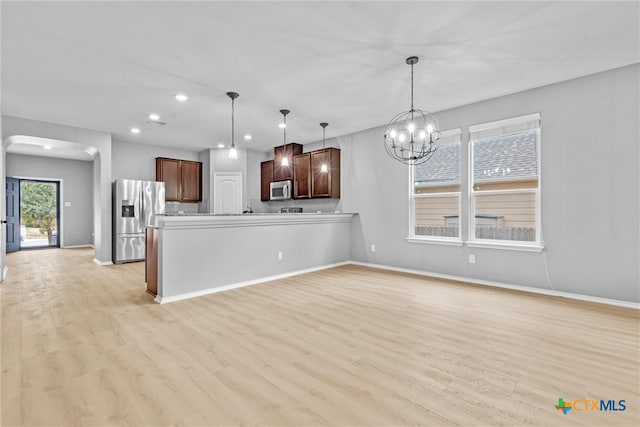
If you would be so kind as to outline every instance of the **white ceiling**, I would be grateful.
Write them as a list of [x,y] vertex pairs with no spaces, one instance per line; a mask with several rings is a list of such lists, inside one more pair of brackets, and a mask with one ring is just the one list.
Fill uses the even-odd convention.
[[[241,95],[236,101],[236,145],[265,151],[282,143],[280,108],[289,108],[287,142],[311,143],[323,138],[319,122],[328,121],[327,138],[383,125],[397,113],[409,108],[409,66],[404,63],[407,56],[418,55],[421,61],[415,66],[415,103],[418,108],[437,111],[580,76],[639,62],[639,2],[328,2],[29,2],[1,1],[2,114],[110,132],[121,141],[199,150],[230,142],[230,100],[224,93],[233,90]],[[144,123],[149,113],[158,113],[168,125],[161,127]],[[190,99],[180,104],[172,96],[184,91]],[[128,131],[138,125],[143,132],[136,136]],[[252,133],[253,141],[243,141],[242,134]]]

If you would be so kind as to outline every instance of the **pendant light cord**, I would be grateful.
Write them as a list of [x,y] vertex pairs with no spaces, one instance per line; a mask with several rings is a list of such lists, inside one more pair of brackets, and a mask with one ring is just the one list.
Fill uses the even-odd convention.
[[411,63],[411,111],[415,110],[414,109],[414,65],[415,64]]
[[231,147],[234,148],[235,148],[234,135],[235,124],[234,119],[234,112],[235,108],[234,103],[235,105],[235,99],[232,98],[232,140]]

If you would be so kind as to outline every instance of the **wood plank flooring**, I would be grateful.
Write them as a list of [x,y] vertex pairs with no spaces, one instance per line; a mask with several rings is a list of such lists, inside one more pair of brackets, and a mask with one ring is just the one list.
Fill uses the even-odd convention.
[[[103,267],[92,264],[93,252],[85,249],[45,250],[8,254],[9,277],[0,287],[1,328],[1,425],[71,425],[268,425],[275,426],[366,425],[475,426],[483,425],[597,426],[637,426],[640,422],[639,313],[634,310],[412,276],[355,266],[345,266],[161,306],[145,293],[143,263]],[[581,399],[626,400],[625,412],[571,411],[565,415],[553,408],[560,396],[566,401]]]

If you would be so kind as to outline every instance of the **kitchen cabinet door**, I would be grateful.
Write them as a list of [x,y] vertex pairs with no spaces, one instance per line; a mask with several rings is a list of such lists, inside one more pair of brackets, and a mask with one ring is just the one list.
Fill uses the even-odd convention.
[[274,174],[274,161],[272,160],[261,162],[261,201],[270,201],[270,184],[273,180]]
[[181,200],[184,202],[197,202],[202,200],[201,184],[202,180],[202,164],[199,162],[183,160],[181,166]]
[[[340,150],[335,148],[329,148],[311,152],[311,198],[318,198],[325,197],[334,198],[340,198]],[[323,173],[322,168],[323,164],[327,165],[327,171]]]
[[[302,145],[295,143],[290,143],[285,145],[276,147],[274,149],[274,181],[289,180],[293,180],[294,171],[293,158],[297,155],[302,154]],[[282,165],[282,160],[285,156],[288,160],[289,165],[285,166]]]
[[161,158],[156,158],[156,181],[161,181],[165,183],[165,201],[181,201],[181,161],[177,159]]
[[311,182],[310,153],[305,153],[294,157],[294,182],[293,186],[294,190],[293,194],[295,199],[310,198],[311,196]]

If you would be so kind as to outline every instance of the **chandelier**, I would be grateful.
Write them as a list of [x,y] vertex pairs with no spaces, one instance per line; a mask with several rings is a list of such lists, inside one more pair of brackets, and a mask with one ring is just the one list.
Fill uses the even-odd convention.
[[411,109],[395,116],[386,127],[384,137],[385,148],[390,157],[409,165],[416,165],[424,163],[430,159],[437,149],[437,143],[440,137],[439,124],[437,118],[432,114],[426,111],[414,108],[413,97],[414,88],[413,67],[418,61],[417,55],[406,58],[406,63],[411,66]]
[[231,144],[229,153],[228,158],[234,160],[238,159],[238,154],[237,150],[235,146],[234,137],[234,127],[235,123],[234,119],[235,105],[234,107],[235,99],[239,97],[239,94],[235,92],[227,92],[227,97],[231,98],[232,104],[232,110],[231,121],[232,125],[231,132]]

